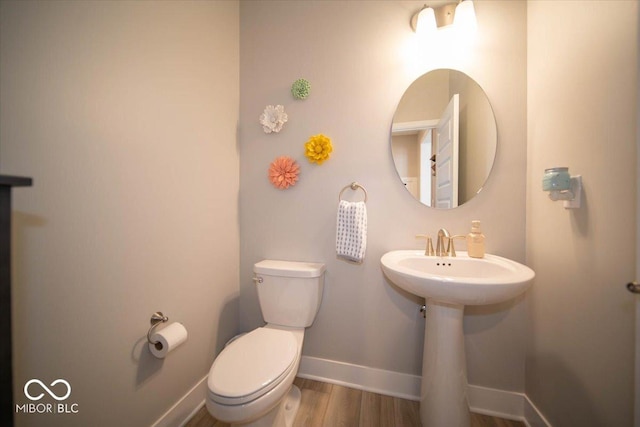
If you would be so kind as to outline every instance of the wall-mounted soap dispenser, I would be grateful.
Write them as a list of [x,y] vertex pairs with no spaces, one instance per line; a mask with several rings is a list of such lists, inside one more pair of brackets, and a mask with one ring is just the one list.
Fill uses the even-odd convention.
[[572,176],[569,174],[568,167],[555,167],[546,169],[544,175],[542,182],[542,189],[549,192],[549,198],[554,201],[563,200],[565,209],[571,209],[580,208],[581,202],[582,180],[580,175]]

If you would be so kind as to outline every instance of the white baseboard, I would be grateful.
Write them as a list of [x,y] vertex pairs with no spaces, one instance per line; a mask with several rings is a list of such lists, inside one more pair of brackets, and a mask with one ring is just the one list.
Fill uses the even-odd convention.
[[400,373],[330,360],[306,356],[302,356],[298,373],[299,377],[335,384],[405,399],[420,400],[420,376]]
[[476,385],[468,385],[467,391],[469,404],[471,412],[499,417],[512,420],[525,421],[525,394],[516,392],[500,390]]
[[[297,376],[306,378],[405,399],[419,401],[421,376],[406,374],[303,355]],[[522,421],[529,427],[551,427],[551,425],[524,393],[494,389],[475,385],[468,385],[469,406],[472,412],[501,417],[507,419]],[[207,376],[205,376],[159,419],[151,427],[166,427],[183,426],[203,406],[207,390]]]
[[[318,358],[303,356],[300,365],[298,376],[302,378],[307,378],[405,399],[420,401],[421,376],[400,373]],[[531,427],[551,427],[551,426],[524,393],[500,390],[474,385],[468,385],[468,398],[471,411],[473,412],[521,421]]]
[[205,397],[207,393],[207,382],[208,374],[203,378],[164,414],[151,426],[154,427],[167,427],[184,426],[205,403]]
[[525,404],[524,411],[525,421],[528,427],[551,427],[551,425],[533,403],[529,399],[526,395],[525,397]]

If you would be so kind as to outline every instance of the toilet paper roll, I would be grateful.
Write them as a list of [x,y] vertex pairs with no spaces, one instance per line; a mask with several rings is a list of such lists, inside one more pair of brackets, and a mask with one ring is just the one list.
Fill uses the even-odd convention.
[[151,337],[151,341],[157,343],[155,344],[149,343],[149,349],[154,356],[158,358],[165,358],[168,353],[172,351],[181,344],[187,340],[188,336],[187,330],[181,323],[175,322],[155,333]]

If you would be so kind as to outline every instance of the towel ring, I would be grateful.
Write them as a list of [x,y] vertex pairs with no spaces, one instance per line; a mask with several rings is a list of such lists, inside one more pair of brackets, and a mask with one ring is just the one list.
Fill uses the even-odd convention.
[[346,186],[340,191],[339,196],[339,200],[342,200],[342,196],[345,190],[350,189],[356,191],[354,190],[361,189],[364,193],[364,202],[367,202],[367,192],[365,188],[363,186],[356,182],[352,182],[351,184]]

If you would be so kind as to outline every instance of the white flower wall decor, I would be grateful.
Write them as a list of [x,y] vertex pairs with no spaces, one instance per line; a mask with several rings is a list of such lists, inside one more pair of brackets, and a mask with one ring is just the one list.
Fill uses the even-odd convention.
[[272,106],[274,105],[268,105],[263,112],[260,117],[260,123],[262,126],[265,133],[273,133],[271,132],[279,133],[283,126],[287,121],[288,117],[284,111],[284,107],[281,105]]

